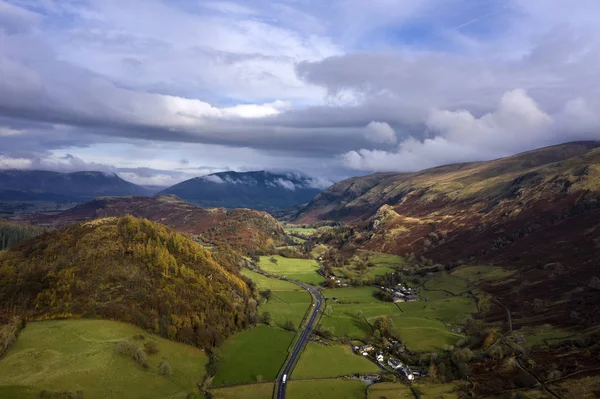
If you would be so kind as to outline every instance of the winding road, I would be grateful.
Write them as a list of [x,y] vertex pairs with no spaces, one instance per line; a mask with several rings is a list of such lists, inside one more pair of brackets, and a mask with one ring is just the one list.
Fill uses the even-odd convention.
[[[315,288],[300,282],[286,279],[288,281],[298,285],[312,293],[316,299],[314,304],[311,308],[312,312],[306,325],[302,331],[289,357],[277,382],[277,390],[276,399],[284,399],[286,396],[286,388],[289,381],[289,376],[295,364],[303,349],[307,343],[312,332],[324,301],[321,292],[316,289]],[[286,379],[284,382],[284,376]]]

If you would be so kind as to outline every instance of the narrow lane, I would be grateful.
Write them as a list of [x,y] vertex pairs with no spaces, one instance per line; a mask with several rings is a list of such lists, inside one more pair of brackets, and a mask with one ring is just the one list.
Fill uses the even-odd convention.
[[312,293],[315,297],[315,305],[312,309],[312,313],[306,325],[294,347],[288,361],[285,365],[282,373],[277,382],[277,390],[276,399],[284,399],[286,396],[286,389],[289,382],[291,372],[293,367],[305,346],[307,344],[314,327],[323,303],[323,298],[321,293],[317,289],[300,282],[292,280],[287,280],[298,285]]

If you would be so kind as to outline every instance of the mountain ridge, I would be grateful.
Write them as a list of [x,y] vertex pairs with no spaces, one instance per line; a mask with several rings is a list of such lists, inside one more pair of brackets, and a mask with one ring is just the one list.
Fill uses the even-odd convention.
[[173,194],[183,199],[198,205],[209,207],[221,206],[227,208],[248,208],[260,210],[271,210],[287,208],[308,202],[322,190],[317,187],[318,182],[308,177],[293,173],[274,173],[266,171],[238,172],[228,171],[197,177],[181,182],[164,190],[158,194]]
[[149,195],[149,190],[120,178],[117,174],[95,171],[82,171],[66,173],[42,170],[24,170],[10,169],[8,170],[0,170],[0,197],[16,201],[46,200],[57,201],[74,201],[78,202],[92,199],[99,196],[134,195]]

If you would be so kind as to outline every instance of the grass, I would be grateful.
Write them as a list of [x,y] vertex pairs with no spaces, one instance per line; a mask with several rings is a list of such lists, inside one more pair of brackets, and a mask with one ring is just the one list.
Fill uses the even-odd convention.
[[288,320],[292,321],[296,327],[299,327],[302,320],[308,310],[311,303],[311,298],[309,292],[302,290],[304,291],[273,291],[270,299],[259,306],[259,313],[268,312],[271,314],[273,323],[282,326]]
[[328,250],[329,250],[329,247],[323,244],[318,244],[312,249],[311,254],[314,257],[312,258],[317,258],[321,256]]
[[463,338],[463,336],[452,332],[441,322],[436,320],[399,315],[390,317],[394,324],[393,330],[399,335],[408,348],[413,351],[434,351],[442,349],[446,346],[454,345],[457,341]]
[[291,399],[317,398],[328,399],[365,399],[366,386],[362,382],[355,380],[331,379],[333,380],[290,381],[289,383],[286,396]]
[[355,355],[348,345],[340,345],[328,346],[311,342],[307,346],[293,372],[292,377],[295,379],[302,379],[345,376],[356,373],[375,373],[380,370],[376,365],[362,356]]
[[463,296],[450,297],[433,301],[421,301],[406,303],[399,303],[398,306],[404,312],[403,314],[409,316],[421,317],[440,320],[450,324],[463,324],[469,315],[476,312],[477,308],[475,300],[469,297]]
[[336,298],[337,303],[365,303],[378,302],[383,302],[373,295],[380,290],[374,287],[347,287],[349,288],[325,289],[323,291],[323,295],[327,298]]
[[452,276],[458,277],[463,279],[467,279],[474,283],[481,281],[493,281],[502,280],[512,276],[515,272],[503,268],[498,266],[484,265],[478,265],[476,266],[463,266],[456,269],[451,272]]
[[288,349],[294,337],[294,333],[262,325],[240,333],[228,339],[221,349],[221,360],[216,374],[213,380],[213,385],[218,386],[230,384],[237,384],[254,382],[261,379],[266,381],[275,379],[288,354]]
[[[204,367],[208,360],[204,352],[197,348],[166,340],[125,323],[100,320],[57,320],[29,323],[21,333],[16,343],[0,363],[0,397],[29,398],[43,390],[58,391],[82,391],[86,399],[103,398],[185,398],[190,393],[198,393],[197,384],[201,382],[205,373]],[[140,346],[146,341],[152,340],[158,343],[159,353],[148,357],[149,367],[146,371],[131,358],[119,353],[115,349],[116,344],[124,338]],[[159,376],[158,369],[163,359],[170,363],[173,373],[170,377]],[[145,340],[135,341],[132,336],[143,333]]]
[[319,285],[325,281],[323,277],[317,273],[319,266],[316,261],[309,259],[286,258],[279,256],[273,256],[277,263],[270,262],[271,256],[264,256],[260,258],[259,267],[265,271],[309,284]]
[[[381,276],[391,272],[395,271],[397,267],[404,264],[404,258],[400,256],[366,251],[359,251],[357,256],[353,257],[348,264],[336,270],[336,275],[345,278],[349,278],[358,279],[364,281],[371,281],[377,276]],[[359,269],[358,266],[363,260],[373,264],[374,265],[363,269]]]
[[251,279],[257,286],[260,290],[264,290],[269,289],[273,291],[302,291],[304,290],[297,285],[283,280],[267,277],[261,274],[245,268],[241,270],[241,274]]
[[274,383],[261,383],[259,384],[254,384],[231,387],[214,389],[210,390],[213,399],[270,399],[273,397],[274,387]]
[[521,327],[520,329],[514,331],[510,338],[513,342],[517,342],[517,338],[522,337],[526,341],[517,343],[520,346],[527,348],[539,345],[546,345],[543,339],[554,339],[549,341],[550,344],[555,344],[561,341],[554,338],[560,338],[570,336],[574,332],[547,324],[544,325],[528,326]]
[[317,231],[317,229],[316,228],[306,227],[301,227],[287,226],[286,225],[285,230],[288,234],[298,234],[304,236],[310,236],[314,235]]
[[467,281],[462,278],[449,274],[445,273],[441,273],[426,281],[424,287],[428,290],[437,290],[441,291],[444,290],[449,292],[455,295],[459,295],[469,289],[469,285]]
[[[393,315],[399,312],[398,308],[392,303],[385,302],[375,303],[368,303],[347,305],[343,304],[336,304],[328,302],[327,306],[332,308],[332,312],[330,316],[324,315],[321,320],[323,327],[332,331],[337,337],[363,338],[365,334],[371,331],[370,327],[367,323],[364,318],[375,317],[383,315]],[[357,317],[358,310],[362,313],[361,317]]]
[[455,391],[459,385],[455,384],[429,384],[415,383],[410,386],[397,383],[379,383],[369,387],[367,399],[378,399],[384,397],[388,399],[413,399],[416,397],[411,388],[412,387],[416,392],[420,394],[420,398],[426,399],[431,398],[458,399],[459,397]]

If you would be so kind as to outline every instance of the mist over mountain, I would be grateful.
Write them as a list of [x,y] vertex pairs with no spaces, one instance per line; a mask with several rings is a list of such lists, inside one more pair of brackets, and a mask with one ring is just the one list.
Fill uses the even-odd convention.
[[311,201],[316,195],[320,193],[327,183],[321,182],[302,175],[290,173],[275,173],[264,171],[242,172],[234,172],[230,171],[207,175],[190,179],[163,190],[160,194],[173,194],[183,199],[198,205],[209,207],[244,208],[250,208],[260,210],[271,210],[291,207]]

